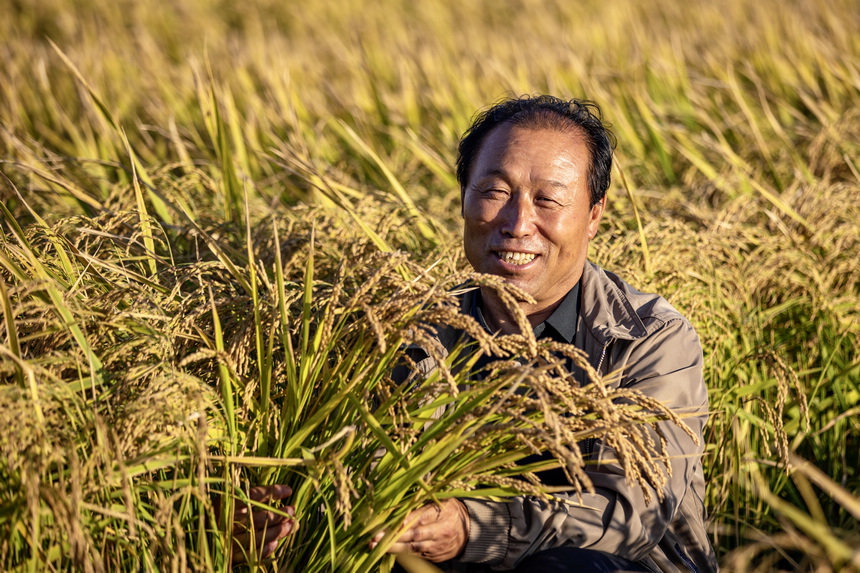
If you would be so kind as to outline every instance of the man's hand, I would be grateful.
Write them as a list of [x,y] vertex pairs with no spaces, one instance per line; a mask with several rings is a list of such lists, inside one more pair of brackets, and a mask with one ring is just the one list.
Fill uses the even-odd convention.
[[[388,553],[411,553],[419,555],[433,562],[440,562],[455,558],[462,553],[468,539],[470,524],[468,511],[462,502],[452,498],[438,504],[429,504],[409,514],[405,521],[405,528],[399,538],[389,549]],[[381,531],[371,542],[371,548],[375,547],[386,533]]]
[[[294,520],[295,510],[293,506],[287,506],[282,509],[286,516],[267,510],[251,508],[247,505],[236,502],[232,532],[232,564],[236,565],[248,561],[258,561],[267,557],[276,549],[279,541],[297,529],[299,524]],[[249,492],[250,498],[255,501],[266,503],[287,498],[292,492],[290,487],[282,485],[252,487]]]

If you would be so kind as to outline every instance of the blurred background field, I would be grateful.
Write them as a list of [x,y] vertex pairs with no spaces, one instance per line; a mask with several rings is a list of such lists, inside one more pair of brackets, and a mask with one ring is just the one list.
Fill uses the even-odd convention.
[[[391,566],[385,556],[365,550],[370,533],[395,520],[408,492],[442,496],[505,478],[504,455],[484,468],[467,452],[481,442],[452,417],[451,458],[441,461],[418,431],[427,407],[386,387],[386,371],[428,302],[439,298],[469,270],[460,250],[459,190],[453,175],[456,143],[476,111],[503,96],[542,92],[599,102],[619,141],[607,215],[589,257],[644,291],[659,292],[691,319],[703,340],[712,411],[705,461],[712,540],[725,570],[859,570],[860,562],[860,4],[855,0],[684,2],[589,1],[419,2],[148,0],[0,0],[0,281],[3,317],[0,333],[0,570],[226,570],[210,492],[284,480],[293,485],[301,529],[264,568],[301,571],[359,571]],[[404,443],[391,475],[403,480],[372,483],[371,455],[388,437]],[[365,399],[373,389],[393,396],[378,409]]]

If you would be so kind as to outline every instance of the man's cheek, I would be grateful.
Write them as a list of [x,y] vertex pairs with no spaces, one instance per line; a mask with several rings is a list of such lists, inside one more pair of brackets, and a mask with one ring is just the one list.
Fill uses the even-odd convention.
[[467,221],[471,220],[480,223],[486,223],[491,222],[498,217],[501,207],[500,202],[475,199],[468,200],[464,208],[464,217]]

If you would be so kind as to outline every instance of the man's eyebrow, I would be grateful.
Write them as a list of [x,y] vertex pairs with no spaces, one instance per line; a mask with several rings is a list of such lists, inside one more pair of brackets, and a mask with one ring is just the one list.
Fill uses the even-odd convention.
[[478,178],[481,179],[493,176],[499,177],[505,179],[507,178],[507,173],[502,170],[498,168],[494,168],[486,171],[480,174],[479,174]]
[[567,188],[567,185],[561,182],[556,180],[549,179],[547,180],[541,180],[541,184],[542,183],[551,187],[563,189],[563,188]]
[[[478,176],[478,180],[493,176],[508,180],[508,174],[504,171],[498,168],[492,168],[482,173]],[[567,188],[566,184],[560,181],[552,179],[546,179],[542,180],[539,180],[538,183],[555,188]]]

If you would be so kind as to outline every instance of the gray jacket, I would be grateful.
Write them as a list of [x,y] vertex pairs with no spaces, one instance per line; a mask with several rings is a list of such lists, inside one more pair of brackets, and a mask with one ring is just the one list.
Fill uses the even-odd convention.
[[[590,363],[602,375],[621,370],[620,383],[661,401],[680,414],[699,438],[699,446],[672,422],[659,423],[666,438],[672,471],[661,502],[655,494],[647,505],[639,485],[628,484],[611,448],[597,440],[594,444],[592,459],[609,461],[588,465],[586,471],[594,486],[596,493],[582,493],[582,506],[571,493],[569,503],[552,503],[525,495],[504,501],[464,499],[471,521],[468,543],[457,562],[487,564],[495,570],[511,570],[530,554],[553,547],[568,546],[599,550],[634,561],[656,571],[715,571],[719,568],[705,529],[704,480],[701,458],[704,443],[702,431],[707,419],[708,397],[702,373],[703,358],[699,338],[690,323],[662,297],[637,291],[615,275],[587,261],[581,280],[581,300],[574,345],[587,353]],[[473,293],[467,293],[462,301],[464,312],[471,308]],[[458,337],[442,336],[442,344],[453,344]]]

